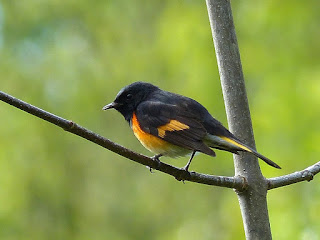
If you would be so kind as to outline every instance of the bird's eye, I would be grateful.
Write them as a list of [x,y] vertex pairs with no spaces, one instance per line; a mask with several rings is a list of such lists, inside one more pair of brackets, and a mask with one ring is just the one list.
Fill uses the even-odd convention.
[[130,93],[126,95],[126,99],[129,100],[131,100],[133,96],[132,97],[132,93],[131,95]]

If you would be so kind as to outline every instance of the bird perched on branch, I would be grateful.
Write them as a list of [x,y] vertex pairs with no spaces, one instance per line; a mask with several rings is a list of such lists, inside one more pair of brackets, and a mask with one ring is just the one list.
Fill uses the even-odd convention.
[[280,169],[280,166],[243,143],[222,125],[219,121],[212,117],[205,107],[193,99],[180,95],[162,90],[156,86],[149,83],[141,82],[135,82],[121,89],[113,102],[103,107],[103,110],[111,109],[113,108],[120,112],[129,123],[135,135],[144,147],[156,154],[154,158],[157,162],[161,156],[177,157],[192,154],[184,169],[188,171],[191,162],[196,152],[200,152],[214,157],[216,155],[212,148],[226,151],[237,154],[241,151],[250,153],[261,159],[271,166]]

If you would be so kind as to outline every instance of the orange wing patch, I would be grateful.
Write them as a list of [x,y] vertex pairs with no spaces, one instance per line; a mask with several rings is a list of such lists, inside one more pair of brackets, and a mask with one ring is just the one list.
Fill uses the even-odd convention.
[[166,133],[166,131],[179,131],[191,128],[189,126],[176,120],[171,120],[170,122],[157,128],[158,130],[158,135],[162,138],[164,138]]

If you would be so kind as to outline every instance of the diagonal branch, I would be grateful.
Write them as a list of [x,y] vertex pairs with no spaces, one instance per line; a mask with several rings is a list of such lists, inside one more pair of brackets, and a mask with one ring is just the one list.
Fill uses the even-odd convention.
[[173,176],[178,180],[182,180],[204,184],[230,188],[233,188],[239,191],[244,191],[247,187],[247,182],[243,177],[237,176],[233,177],[217,176],[193,172],[187,172],[181,169],[165,163],[155,161],[151,158],[134,152],[99,135],[71,121],[62,118],[25,102],[0,91],[0,100],[42,119],[58,126],[69,132],[70,132],[97,144],[126,158],[141,164],[168,174]]
[[301,171],[296,172],[286,175],[278,177],[267,179],[268,185],[268,190],[272,189],[285,186],[303,181],[311,181],[316,174],[320,172],[320,162],[317,162],[317,163]]

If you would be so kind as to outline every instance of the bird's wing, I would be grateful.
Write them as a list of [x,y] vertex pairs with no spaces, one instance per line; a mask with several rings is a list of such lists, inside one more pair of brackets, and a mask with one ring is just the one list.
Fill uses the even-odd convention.
[[142,130],[168,142],[192,150],[199,151],[212,156],[215,156],[214,151],[207,146],[203,141],[207,133],[207,131],[197,117],[193,114],[184,110],[177,105],[167,104],[161,102],[145,101],[139,105],[135,113]]

